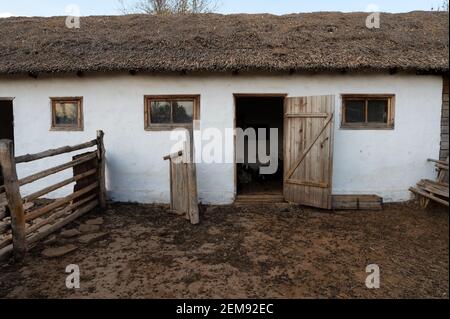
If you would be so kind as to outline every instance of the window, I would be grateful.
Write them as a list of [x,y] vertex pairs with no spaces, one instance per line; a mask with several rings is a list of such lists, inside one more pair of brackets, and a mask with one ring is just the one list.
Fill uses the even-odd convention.
[[51,98],[52,122],[51,130],[83,131],[82,97],[74,97],[70,98]]
[[351,129],[394,129],[394,102],[395,98],[394,95],[342,95],[342,120],[341,127]]
[[199,119],[199,96],[145,96],[145,130],[171,130],[175,128],[192,128],[193,124],[193,121]]

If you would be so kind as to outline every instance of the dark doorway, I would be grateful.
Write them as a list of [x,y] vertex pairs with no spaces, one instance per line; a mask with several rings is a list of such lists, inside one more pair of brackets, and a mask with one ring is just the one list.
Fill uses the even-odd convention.
[[[277,161],[277,168],[275,173],[271,174],[261,174],[260,167],[269,165],[261,162],[256,150],[256,163],[252,160],[248,153],[249,141],[248,135],[245,135],[244,141],[245,149],[244,154],[240,157],[245,159],[243,163],[237,163],[236,171],[237,179],[237,191],[238,195],[275,195],[282,194],[283,190],[283,129],[284,107],[284,96],[236,96],[236,127],[245,130],[252,127],[256,133],[256,139],[258,143],[266,142],[266,154],[269,155],[270,149],[269,137],[273,141],[273,137],[270,132],[271,128],[278,129],[278,148],[277,146],[278,155],[274,161]],[[259,129],[265,129],[265,141],[263,135],[259,136]],[[239,152],[239,148],[235,151]]]
[[[0,100],[0,139],[7,139],[14,140],[13,114],[13,104],[11,100]],[[3,176],[0,168],[0,185],[3,185]]]

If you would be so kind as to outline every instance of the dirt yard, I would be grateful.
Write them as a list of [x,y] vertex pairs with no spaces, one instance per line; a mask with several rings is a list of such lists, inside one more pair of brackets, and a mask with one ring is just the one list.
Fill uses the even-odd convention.
[[[66,229],[72,229],[91,219],[102,216],[104,220],[100,231],[108,233],[107,237],[91,244],[81,244],[78,237],[65,239],[60,235],[46,244],[42,243],[32,249],[23,265],[0,265],[0,297],[7,298],[305,298],[449,298],[449,215],[447,210],[436,207],[424,211],[411,203],[402,205],[387,205],[383,212],[330,212],[285,205],[276,205],[261,207],[203,207],[200,226],[193,226],[177,216],[169,213],[167,207],[130,204],[113,204],[105,214],[89,214]],[[381,287],[378,291],[365,288],[366,268],[367,264],[378,264],[381,270]],[[81,289],[67,290],[65,267],[70,264],[78,264],[81,272]],[[43,249],[72,243],[79,249],[62,257],[50,259],[41,257]]]

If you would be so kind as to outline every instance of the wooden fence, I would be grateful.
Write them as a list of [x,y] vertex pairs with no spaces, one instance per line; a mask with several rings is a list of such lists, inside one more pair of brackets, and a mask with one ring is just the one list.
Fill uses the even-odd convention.
[[[99,206],[104,209],[106,205],[105,167],[105,150],[103,140],[104,133],[98,130],[96,139],[82,144],[44,151],[40,153],[14,157],[13,141],[7,140],[0,140],[0,166],[4,179],[4,185],[0,185],[0,260],[8,257],[14,252],[14,259],[19,261],[23,259],[29,246],[70,223],[84,214]],[[15,166],[20,163],[27,163],[46,158],[90,148],[96,146],[96,150],[76,156],[70,161],[52,168],[47,169],[18,180]],[[20,187],[27,185],[52,175],[73,168],[73,177],[67,179],[23,197],[21,196]],[[36,200],[54,191],[74,183],[75,183],[74,191],[68,196],[50,202],[44,205],[32,205]]]

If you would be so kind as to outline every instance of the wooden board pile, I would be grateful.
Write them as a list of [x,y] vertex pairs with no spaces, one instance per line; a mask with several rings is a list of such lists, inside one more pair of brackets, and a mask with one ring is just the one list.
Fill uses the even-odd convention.
[[433,181],[426,179],[421,180],[416,187],[411,187],[410,191],[418,195],[421,206],[425,208],[430,204],[430,200],[439,203],[448,207],[449,205],[449,195],[448,172],[449,166],[448,161],[441,161],[430,159],[428,161],[435,163],[436,168],[438,172],[438,176],[437,181]]

